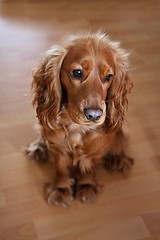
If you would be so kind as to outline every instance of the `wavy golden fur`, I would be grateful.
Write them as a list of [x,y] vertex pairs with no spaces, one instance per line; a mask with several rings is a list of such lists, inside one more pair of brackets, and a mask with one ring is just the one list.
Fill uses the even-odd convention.
[[27,153],[30,157],[43,162],[47,160],[54,162],[56,169],[56,179],[53,184],[48,186],[46,190],[46,198],[48,203],[59,206],[66,207],[70,206],[75,196],[82,202],[94,202],[97,194],[102,188],[97,182],[95,176],[96,166],[103,160],[107,168],[113,171],[126,171],[132,165],[133,161],[125,155],[122,148],[124,140],[123,134],[121,129],[127,108],[128,103],[127,96],[132,86],[128,76],[128,55],[124,50],[120,48],[119,43],[111,41],[108,36],[102,33],[90,34],[72,36],[60,45],[54,46],[46,52],[44,57],[34,72],[32,86],[34,93],[33,104],[36,108],[37,114],[41,128],[41,136],[39,140],[31,144],[28,148]]

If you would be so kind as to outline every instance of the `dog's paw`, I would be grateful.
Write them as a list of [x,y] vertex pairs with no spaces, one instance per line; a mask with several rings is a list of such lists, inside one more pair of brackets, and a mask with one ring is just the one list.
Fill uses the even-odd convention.
[[45,197],[47,202],[49,203],[47,204],[54,205],[59,207],[68,208],[72,204],[74,199],[72,195],[72,190],[69,188],[52,188],[54,187],[50,185],[48,186],[47,187],[45,193],[46,197]]
[[34,141],[36,142],[31,143],[24,151],[26,155],[29,159],[34,160],[39,163],[44,163],[48,161],[48,150],[46,145],[45,144],[45,143],[38,141]]
[[105,162],[104,163],[105,168],[111,172],[115,173],[118,172],[128,173],[134,163],[134,160],[132,158],[128,157],[122,152],[120,155],[116,154],[109,153],[104,159]]
[[82,184],[77,187],[76,198],[78,199],[83,203],[94,203],[96,200],[97,194],[103,190],[103,186],[102,185],[98,185]]

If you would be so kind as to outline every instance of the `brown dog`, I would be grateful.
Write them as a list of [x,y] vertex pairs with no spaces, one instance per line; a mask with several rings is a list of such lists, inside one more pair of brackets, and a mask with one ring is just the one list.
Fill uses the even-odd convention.
[[33,85],[34,95],[33,104],[36,106],[37,114],[41,127],[41,138],[29,146],[27,152],[28,156],[42,162],[49,160],[55,162],[56,172],[56,181],[46,189],[46,196],[48,203],[59,206],[66,207],[70,206],[75,196],[81,201],[88,203],[95,201],[97,192],[101,191],[101,187],[95,179],[96,166],[104,159],[106,167],[113,171],[126,171],[133,163],[132,159],[126,157],[122,149],[124,137],[121,129],[128,103],[127,99],[127,95],[131,88],[131,84],[128,77],[128,64],[127,55],[125,51],[119,47],[119,43],[113,42],[104,34],[100,33],[95,34],[87,34],[70,37],[66,42],[59,46],[55,46],[48,51],[36,70],[33,77]]

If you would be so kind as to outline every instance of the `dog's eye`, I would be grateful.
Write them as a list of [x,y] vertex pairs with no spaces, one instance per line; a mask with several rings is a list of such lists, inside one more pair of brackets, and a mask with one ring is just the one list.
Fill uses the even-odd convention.
[[71,75],[74,79],[81,80],[83,78],[83,74],[82,70],[78,69],[75,70],[74,69],[71,73]]
[[105,84],[106,82],[110,82],[109,81],[113,75],[114,74],[110,74],[106,75],[106,77],[104,79]]

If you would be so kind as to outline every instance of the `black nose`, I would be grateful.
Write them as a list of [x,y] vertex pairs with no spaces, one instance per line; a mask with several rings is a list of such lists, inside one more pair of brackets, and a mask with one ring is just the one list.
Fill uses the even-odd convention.
[[84,113],[87,119],[91,121],[94,121],[99,120],[103,113],[102,109],[95,109],[89,108],[85,108],[84,111]]

